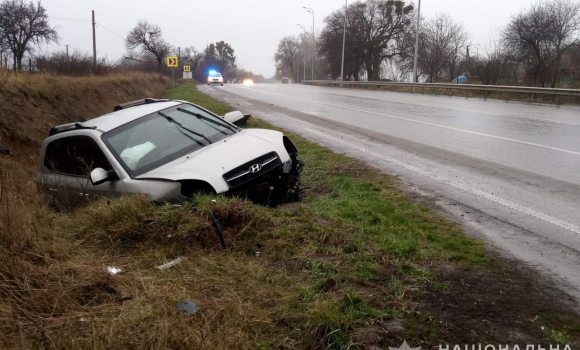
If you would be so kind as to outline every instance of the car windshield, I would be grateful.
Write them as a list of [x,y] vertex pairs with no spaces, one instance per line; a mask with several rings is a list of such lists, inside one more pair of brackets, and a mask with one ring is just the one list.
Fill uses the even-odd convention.
[[209,76],[212,77],[222,77],[222,74],[220,73],[210,73]]
[[222,119],[194,106],[187,104],[182,104],[141,118],[105,133],[102,138],[110,150],[130,175],[137,176],[147,172],[235,133],[235,129],[228,124]]

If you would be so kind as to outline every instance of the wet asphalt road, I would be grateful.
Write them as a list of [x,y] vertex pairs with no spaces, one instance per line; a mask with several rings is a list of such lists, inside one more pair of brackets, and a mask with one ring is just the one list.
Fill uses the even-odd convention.
[[217,87],[200,86],[203,90],[265,120],[369,163],[401,178],[411,190],[430,198],[471,232],[505,253],[541,271],[576,300],[580,299],[580,107],[560,107],[478,99],[295,85],[257,84],[251,87],[232,85]]

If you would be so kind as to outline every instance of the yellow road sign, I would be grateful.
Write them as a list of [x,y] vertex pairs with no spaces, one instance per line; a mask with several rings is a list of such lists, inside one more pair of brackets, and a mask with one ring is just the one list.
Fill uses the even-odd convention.
[[189,72],[191,71],[191,67],[189,65],[185,65],[183,66],[184,72]]
[[167,59],[167,66],[170,67],[178,67],[178,57],[176,56],[168,56]]

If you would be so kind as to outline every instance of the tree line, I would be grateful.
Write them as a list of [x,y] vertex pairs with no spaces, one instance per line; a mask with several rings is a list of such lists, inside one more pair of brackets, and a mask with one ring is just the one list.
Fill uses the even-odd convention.
[[124,41],[127,52],[124,57],[116,61],[101,57],[94,60],[93,55],[75,50],[71,52],[59,51],[48,54],[35,55],[35,49],[42,44],[59,42],[58,30],[50,25],[48,13],[41,3],[27,2],[23,0],[5,0],[0,3],[0,59],[2,67],[17,71],[24,70],[66,75],[108,74],[116,71],[131,70],[156,71],[163,74],[171,74],[166,65],[166,56],[180,56],[180,68],[184,65],[190,65],[195,78],[205,80],[208,71],[212,69],[221,72],[227,80],[241,80],[247,77],[253,77],[257,82],[264,79],[260,76],[255,76],[250,72],[239,67],[233,47],[225,41],[219,41],[208,45],[201,51],[192,46],[181,48],[171,44],[164,37],[160,26],[146,21],[140,21],[127,35]]
[[[497,39],[481,44],[475,43],[463,24],[446,13],[436,13],[420,20],[417,72],[420,81],[431,82],[443,82],[460,81],[461,75],[471,83],[541,86],[555,87],[565,84],[576,88],[580,83],[580,2],[576,0],[541,0],[512,16],[503,28],[497,31]],[[292,74],[300,81],[303,77],[294,70],[307,71],[314,54],[315,79],[378,80],[411,81],[414,62],[417,12],[413,5],[400,0],[359,0],[328,15],[312,49],[312,39],[307,36],[289,36],[281,39],[274,57],[277,71]],[[345,11],[346,15],[346,35],[344,77],[340,77],[341,71]],[[305,68],[300,58],[305,56],[309,59]]]

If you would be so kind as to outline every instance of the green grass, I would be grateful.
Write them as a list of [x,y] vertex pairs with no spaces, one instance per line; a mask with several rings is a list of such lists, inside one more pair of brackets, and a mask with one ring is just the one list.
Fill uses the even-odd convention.
[[[13,183],[17,177],[4,177],[2,184],[3,204],[0,208],[0,255],[8,257],[0,260],[0,343],[7,348],[128,349],[354,349],[365,345],[398,346],[403,338],[413,345],[431,345],[477,333],[455,334],[447,328],[471,320],[468,313],[445,319],[437,310],[429,311],[425,296],[440,293],[439,298],[454,293],[458,279],[463,286],[463,276],[453,281],[436,274],[436,267],[447,266],[451,270],[484,272],[492,266],[482,243],[465,236],[457,226],[406,196],[396,179],[300,137],[287,133],[300,150],[300,158],[307,162],[302,177],[305,197],[298,203],[271,209],[233,198],[195,198],[197,206],[154,205],[142,195],[97,201],[70,213],[56,213],[41,205],[32,180],[21,186]],[[192,101],[221,115],[231,108],[197,91],[193,84],[185,84],[168,91],[165,97]],[[548,310],[542,317],[544,327],[566,331],[535,334],[534,342],[548,337],[565,342],[579,333],[572,322],[551,321]],[[209,217],[210,210],[220,216],[228,248],[221,249]],[[194,315],[183,315],[175,309],[176,302],[193,299],[202,309]],[[408,329],[403,335],[383,334],[384,322],[402,320]],[[183,257],[182,263],[163,271],[154,268],[177,257]],[[254,119],[245,127],[276,128]],[[122,273],[112,276],[107,274],[105,266],[121,267]],[[494,303],[497,295],[490,293],[476,303]],[[529,303],[521,320],[527,323],[533,306]],[[500,337],[478,339],[491,344],[506,340]],[[258,243],[266,247],[259,258],[254,254]],[[521,289],[514,298],[533,293],[532,289]],[[498,318],[514,316],[508,312]]]
[[573,343],[573,338],[568,334],[566,332],[558,331],[554,329],[550,328],[546,328],[544,331],[546,334],[550,339],[551,340],[557,344],[564,345],[568,345]]
[[[269,247],[268,255],[274,260],[293,261],[300,266],[297,283],[301,288],[299,298],[311,315],[305,322],[318,324],[316,331],[327,346],[347,348],[353,344],[350,336],[358,327],[365,327],[370,321],[403,314],[410,297],[406,291],[418,283],[431,280],[426,266],[447,262],[476,266],[488,262],[483,244],[465,236],[457,226],[433,214],[429,209],[410,200],[400,189],[397,181],[365,166],[360,162],[338,154],[295,135],[288,134],[299,149],[301,158],[307,163],[302,178],[303,186],[308,189],[302,202],[289,214],[286,210],[261,208],[259,210],[277,218],[277,225],[266,230],[268,238],[257,237]],[[200,93],[193,84],[186,84],[168,91],[166,97],[177,98],[197,103],[220,114],[231,109],[224,103]],[[272,125],[254,119],[244,127],[275,129]],[[374,293],[383,295],[381,303],[368,296]],[[386,301],[392,301],[401,306],[393,306]]]
[[[443,294],[452,291],[449,282],[434,279],[430,272],[433,265],[450,264],[484,270],[497,268],[497,263],[491,264],[482,242],[466,237],[458,226],[435,214],[428,208],[411,200],[400,189],[398,181],[364,165],[360,162],[338,154],[298,136],[286,133],[300,149],[300,158],[306,161],[306,169],[302,176],[303,187],[308,188],[304,199],[290,216],[283,210],[262,209],[274,215],[280,220],[275,228],[271,228],[270,235],[276,243],[269,253],[271,258],[297,261],[302,267],[297,279],[301,281],[300,300],[305,303],[304,309],[312,311],[325,346],[347,348],[356,343],[353,334],[377,320],[394,317],[404,317],[413,301],[413,291],[420,285],[432,284],[433,288]],[[201,93],[190,83],[178,88],[182,98],[217,111],[229,111],[229,106]],[[275,129],[271,124],[252,119],[245,127]],[[566,334],[550,332],[551,339],[566,337]],[[348,305],[345,300],[357,301]],[[438,334],[438,330],[432,329],[432,334]],[[310,317],[308,323],[314,322]]]
[[199,91],[193,83],[187,83],[178,86],[172,89],[166,91],[164,98],[184,100],[197,104],[219,115],[223,115],[234,110],[222,102],[211,97]]

